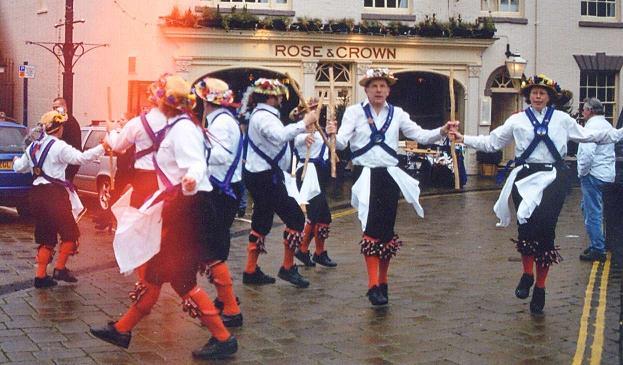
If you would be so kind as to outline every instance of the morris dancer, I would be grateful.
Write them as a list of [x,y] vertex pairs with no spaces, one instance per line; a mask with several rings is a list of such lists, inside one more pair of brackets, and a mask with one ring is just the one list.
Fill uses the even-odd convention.
[[[305,179],[314,179],[321,191],[313,197],[308,197],[307,216],[301,244],[295,253],[295,257],[308,267],[314,267],[316,263],[326,267],[336,267],[337,263],[331,260],[325,248],[325,242],[329,236],[329,229],[331,222],[331,214],[326,197],[326,189],[330,181],[329,160],[328,148],[323,142],[319,132],[312,128],[310,133],[298,135],[295,139],[295,153],[299,162],[297,172],[297,185],[300,189],[303,184],[302,175],[305,157],[309,148],[311,157],[308,164]],[[290,120],[298,120],[301,114],[299,108],[295,108],[291,114]],[[315,240],[315,253],[310,258],[309,246],[313,236]]]
[[493,152],[501,149],[511,142],[515,143],[515,167],[510,174],[494,207],[494,211],[500,220],[498,226],[506,227],[510,224],[511,216],[508,199],[511,195],[516,208],[518,227],[518,238],[515,242],[517,250],[522,255],[523,274],[515,291],[517,298],[524,299],[529,296],[531,287],[535,284],[534,269],[536,265],[536,282],[530,304],[530,311],[534,314],[542,314],[545,303],[545,284],[548,271],[551,265],[560,261],[559,248],[555,244],[555,228],[568,188],[563,159],[567,151],[567,141],[605,143],[614,143],[623,137],[623,130],[616,130],[612,128],[600,130],[589,130],[582,127],[566,113],[556,110],[554,104],[561,101],[560,88],[555,82],[542,74],[531,78],[522,86],[521,91],[526,103],[530,105],[525,111],[510,116],[504,124],[485,136],[464,136],[457,131],[451,132],[457,142],[463,141],[466,146],[488,152]]
[[[203,243],[208,239],[202,236],[205,219],[202,215],[201,206],[208,203],[207,192],[213,190],[207,178],[206,147],[201,127],[190,119],[194,100],[188,82],[177,76],[167,76],[157,93],[164,96],[159,101],[159,107],[167,119],[167,124],[159,135],[161,142],[153,160],[162,192],[156,199],[165,198],[162,214],[162,234],[160,251],[146,263],[144,284],[133,292],[135,301],[126,313],[116,322],[110,322],[104,327],[91,329],[91,333],[102,340],[127,349],[131,339],[131,331],[141,319],[148,315],[157,301],[163,284],[169,282],[175,291],[183,300],[183,309],[193,318],[198,317],[213,335],[204,347],[193,352],[194,357],[205,359],[223,358],[231,355],[237,351],[237,341],[224,326],[217,310],[206,292],[198,286],[196,276],[205,253]],[[145,205],[152,203],[153,197]]]
[[257,104],[250,118],[248,132],[248,154],[243,172],[244,182],[254,201],[252,217],[252,231],[249,237],[247,264],[243,273],[243,284],[271,284],[275,282],[274,278],[263,273],[257,264],[260,253],[266,253],[264,239],[271,229],[275,212],[286,225],[283,236],[284,252],[283,264],[277,276],[301,288],[309,287],[309,282],[300,275],[294,261],[294,251],[301,243],[305,220],[304,215],[296,200],[290,196],[284,180],[290,178],[288,170],[291,162],[289,144],[297,135],[305,132],[305,127],[314,123],[316,117],[314,113],[307,113],[302,121],[285,126],[280,119],[279,107],[288,90],[279,80],[260,78],[255,82],[252,96],[253,102]]
[[241,180],[243,141],[242,132],[236,119],[226,107],[234,106],[234,94],[229,88],[228,84],[221,80],[213,78],[207,78],[200,81],[195,87],[196,94],[203,100],[204,114],[206,118],[206,126],[211,138],[211,149],[209,159],[209,179],[214,189],[209,194],[209,203],[201,206],[206,222],[204,235],[209,240],[206,245],[208,259],[206,263],[208,279],[218,289],[214,305],[222,312],[221,317],[226,327],[238,327],[243,325],[243,318],[233,288],[233,283],[229,269],[226,263],[230,249],[230,229],[238,209],[238,198],[242,191]]
[[[422,129],[419,125],[411,120],[408,114],[400,108],[387,103],[390,87],[398,80],[386,69],[369,69],[359,84],[365,88],[367,100],[347,108],[342,119],[342,124],[336,136],[336,148],[342,150],[350,143],[356,181],[352,189],[352,205],[357,208],[363,231],[363,237],[360,243],[360,251],[364,256],[368,273],[368,298],[373,306],[388,304],[388,275],[390,260],[398,251],[402,243],[394,230],[399,196],[401,191],[408,202],[412,204],[418,214],[423,218],[423,209],[419,203],[419,183],[399,168],[397,152],[399,132],[403,133],[406,137],[427,145],[439,141],[459,122],[448,122],[442,127],[431,130]],[[336,121],[331,121],[326,129],[330,135],[336,132]]]
[[[32,172],[34,178],[33,187],[30,192],[30,206],[34,207],[33,214],[35,221],[35,242],[39,245],[36,257],[37,267],[34,282],[34,288],[47,288],[57,285],[57,280],[68,282],[77,282],[77,278],[66,266],[69,256],[76,254],[78,249],[78,239],[80,234],[75,217],[77,212],[83,209],[75,192],[75,188],[72,183],[65,179],[65,173],[68,165],[82,165],[99,157],[104,154],[104,148],[99,145],[83,153],[69,145],[61,139],[64,130],[63,126],[67,119],[67,114],[51,111],[46,113],[41,117],[40,124],[42,131],[41,136],[30,145],[22,156],[14,159],[13,169],[17,172],[23,173]],[[52,261],[54,254],[54,249],[58,242],[58,234],[61,239],[59,255],[54,268],[52,276],[47,275],[47,265]],[[72,215],[72,209],[77,211]]]

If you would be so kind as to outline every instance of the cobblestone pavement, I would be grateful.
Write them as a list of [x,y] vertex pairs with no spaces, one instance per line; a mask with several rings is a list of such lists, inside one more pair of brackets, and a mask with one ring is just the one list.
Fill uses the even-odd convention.
[[[602,364],[619,363],[620,271],[604,271],[604,265],[591,265],[577,260],[586,239],[578,204],[579,194],[576,188],[568,199],[558,225],[558,243],[566,260],[552,269],[548,282],[545,316],[533,318],[529,313],[528,302],[514,298],[513,291],[521,272],[521,264],[510,240],[516,228],[496,229],[492,208],[497,192],[483,192],[423,197],[426,219],[419,219],[408,204],[401,203],[397,230],[405,244],[390,269],[390,306],[373,309],[366,298],[366,275],[362,257],[357,253],[361,227],[351,210],[338,211],[327,246],[331,257],[340,264],[334,270],[320,267],[300,270],[311,282],[309,289],[298,289],[282,281],[261,288],[241,285],[241,272],[245,259],[247,222],[236,222],[230,264],[245,320],[244,327],[232,331],[239,338],[240,350],[234,358],[220,363],[247,364],[569,364],[577,356],[587,365],[592,357],[601,356]],[[91,337],[88,328],[118,317],[129,305],[128,292],[133,286],[133,277],[122,277],[115,266],[110,233],[95,232],[88,217],[79,223],[83,234],[79,257],[70,259],[69,267],[78,272],[80,280],[76,285],[63,285],[47,290],[31,289],[34,248],[30,226],[7,210],[0,210],[0,363],[45,364],[194,364],[190,351],[204,344],[209,337],[208,331],[182,312],[179,300],[168,285],[151,315],[141,322],[133,332],[132,345],[125,351]],[[267,241],[268,254],[260,257],[260,264],[266,273],[276,274],[281,261],[282,247],[279,238],[282,228],[276,226]],[[214,294],[210,284],[202,277],[200,284]]]

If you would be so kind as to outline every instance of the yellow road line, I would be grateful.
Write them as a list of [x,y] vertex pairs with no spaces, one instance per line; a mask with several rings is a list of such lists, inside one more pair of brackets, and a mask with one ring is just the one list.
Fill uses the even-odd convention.
[[572,364],[575,365],[581,365],[583,360],[588,332],[587,330],[591,307],[591,301],[593,293],[596,274],[600,263],[596,260],[593,264],[587,287],[585,293],[584,304],[581,318],[577,344],[575,355]]
[[591,348],[591,352],[590,365],[597,365],[601,363],[604,341],[605,319],[605,315],[607,300],[607,289],[611,260],[611,256],[609,252],[602,272],[600,285],[599,300],[595,323],[595,331]]

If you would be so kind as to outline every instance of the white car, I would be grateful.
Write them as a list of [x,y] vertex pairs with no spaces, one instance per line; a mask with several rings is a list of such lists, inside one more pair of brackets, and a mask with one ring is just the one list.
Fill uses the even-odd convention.
[[[109,208],[112,188],[111,183],[113,174],[116,173],[116,155],[112,157],[112,163],[110,155],[107,154],[97,159],[81,166],[74,179],[74,184],[76,187],[79,195],[97,197],[101,209],[105,210]],[[97,125],[81,126],[82,149],[84,151],[97,146],[106,135],[106,131],[105,127]]]

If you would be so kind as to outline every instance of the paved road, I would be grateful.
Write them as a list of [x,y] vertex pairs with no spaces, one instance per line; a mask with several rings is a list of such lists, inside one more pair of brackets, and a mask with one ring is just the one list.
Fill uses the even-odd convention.
[[[520,264],[509,238],[514,236],[514,227],[497,230],[491,208],[498,193],[487,192],[425,197],[422,202],[426,212],[426,219],[419,219],[408,205],[401,203],[397,230],[404,242],[403,249],[393,263],[390,274],[390,306],[373,309],[365,297],[366,281],[365,267],[358,250],[360,227],[351,210],[338,211],[328,244],[329,253],[340,264],[336,269],[315,268],[302,270],[311,281],[310,288],[301,290],[281,281],[272,286],[254,287],[241,285],[241,272],[245,258],[246,236],[241,234],[233,240],[230,263],[245,319],[244,327],[234,331],[241,348],[235,358],[221,363],[246,364],[547,364],[589,363],[600,358],[602,364],[617,364],[621,271],[608,270],[607,265],[590,265],[576,260],[586,239],[578,206],[579,195],[577,190],[572,193],[560,218],[557,234],[565,260],[551,271],[548,283],[545,317],[531,317],[527,302],[514,298],[513,291],[520,274]],[[50,290],[36,290],[29,287],[32,274],[34,246],[31,242],[31,227],[6,209],[0,211],[0,363],[53,364],[193,364],[190,351],[208,341],[208,331],[182,312],[179,300],[168,285],[151,315],[137,325],[130,350],[122,350],[93,338],[88,332],[89,325],[102,324],[124,312],[129,303],[127,293],[133,286],[133,278],[120,276],[114,264],[110,233],[95,232],[88,216],[81,222],[82,238],[81,254],[69,264],[81,274],[78,285],[61,285]],[[281,260],[280,228],[275,228],[267,243],[269,253],[261,258],[260,264],[268,273],[276,274]],[[242,231],[249,228],[246,222],[237,222],[233,230]],[[203,277],[200,284],[214,292]]]

